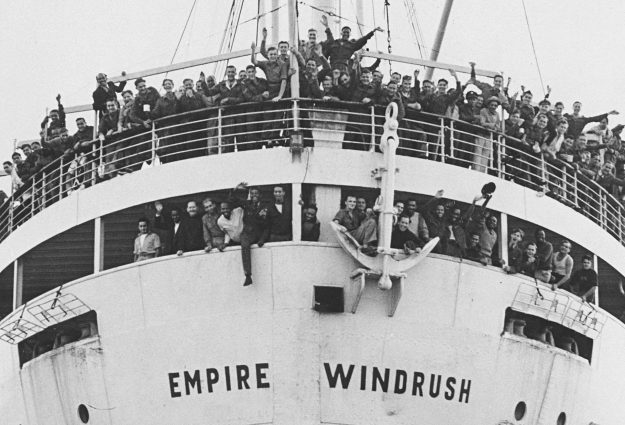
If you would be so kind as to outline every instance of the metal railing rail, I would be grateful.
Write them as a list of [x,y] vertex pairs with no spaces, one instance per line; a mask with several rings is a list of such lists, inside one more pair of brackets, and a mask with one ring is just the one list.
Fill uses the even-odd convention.
[[[0,210],[0,242],[20,225],[52,204],[76,191],[129,172],[136,172],[146,167],[197,157],[272,147],[288,146],[292,134],[302,134],[304,147],[328,147],[369,151],[376,151],[384,120],[384,109],[351,102],[336,102],[306,99],[286,99],[279,102],[252,103],[202,109],[155,120],[150,127],[130,130],[106,138],[104,142],[92,140],[92,151],[74,157],[61,157],[44,166],[13,194]],[[542,153],[536,154],[520,140],[464,122],[425,113],[416,114],[413,110],[400,122],[398,154],[446,163],[475,170],[509,180],[552,197],[583,214],[625,245],[625,209],[614,196],[596,182],[582,175],[566,162],[546,159]]]

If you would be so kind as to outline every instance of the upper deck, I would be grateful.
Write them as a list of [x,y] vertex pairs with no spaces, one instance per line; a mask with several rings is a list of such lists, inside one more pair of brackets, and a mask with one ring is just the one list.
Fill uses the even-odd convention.
[[[290,98],[278,103],[244,104],[232,107],[210,108],[155,121],[149,131],[108,140],[82,159],[76,168],[61,158],[37,174],[29,184],[31,196],[15,207],[2,212],[3,240],[0,249],[6,294],[13,292],[11,306],[4,306],[5,312],[65,281],[130,261],[130,256],[112,255],[125,260],[112,260],[106,257],[107,238],[131,240],[143,204],[193,194],[197,201],[203,194],[226,190],[242,179],[256,185],[284,184],[289,186],[294,211],[299,211],[297,200],[316,201],[323,224],[321,242],[335,242],[326,225],[340,206],[341,188],[370,188],[372,197],[379,186],[376,170],[380,167],[381,155],[376,148],[383,121],[383,109],[349,103]],[[443,117],[421,114],[405,118],[400,125],[398,197],[419,196],[444,188],[448,199],[467,203],[486,181],[495,181],[499,189],[489,207],[501,214],[498,232],[502,241],[510,228],[524,226],[532,234],[532,224],[551,230],[551,241],[563,237],[572,240],[579,250],[575,252],[596,254],[596,265],[611,277],[605,300],[611,312],[618,313],[622,303],[618,293],[619,272],[622,268],[623,223],[620,203],[596,183],[581,178],[566,163],[554,163],[511,147],[509,137]],[[17,289],[25,258],[35,268],[45,263],[45,258],[32,262],[36,248],[56,239],[57,248],[64,235],[70,238],[64,245],[81,243],[84,248],[65,259],[81,258],[74,274],[60,274],[52,282],[33,290]],[[300,214],[293,214],[294,240],[299,240]],[[492,143],[492,149],[476,154],[476,147]],[[499,244],[501,258],[507,258],[507,244]],[[120,218],[123,211],[134,211],[130,221]],[[117,225],[127,229],[125,233],[110,233]],[[266,149],[267,142],[273,142],[279,147]],[[31,270],[27,280],[38,280]],[[122,175],[121,169],[133,171]]]

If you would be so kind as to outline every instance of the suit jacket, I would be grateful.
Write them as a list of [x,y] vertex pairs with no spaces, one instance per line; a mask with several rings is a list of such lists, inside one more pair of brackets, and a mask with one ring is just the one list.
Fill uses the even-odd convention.
[[204,248],[202,223],[200,217],[193,218],[183,217],[176,232],[173,220],[159,216],[155,218],[155,228],[163,230],[167,233],[164,238],[166,241],[165,254],[173,254],[180,250],[184,252],[199,250]]
[[267,224],[269,235],[275,235],[280,236],[286,239],[292,239],[292,212],[290,203],[282,203],[282,212],[279,211],[274,203],[268,206],[267,211]]

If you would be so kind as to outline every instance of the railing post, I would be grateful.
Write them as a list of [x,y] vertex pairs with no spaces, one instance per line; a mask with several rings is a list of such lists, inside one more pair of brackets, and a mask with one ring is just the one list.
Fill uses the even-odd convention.
[[545,164],[544,154],[540,154],[541,175],[542,185],[542,189],[543,193],[546,193],[548,189],[548,180],[547,180]]
[[[494,169],[494,142],[493,133],[491,130],[489,137],[490,149],[488,149],[488,168],[492,170]],[[488,173],[488,171],[485,172]]]
[[299,131],[299,111],[298,100],[294,98],[293,103],[293,109],[292,113],[293,117],[293,133],[297,134]]
[[41,198],[42,200],[41,205],[41,209],[44,209],[46,206],[47,201],[46,182],[46,171],[42,172],[42,194]]
[[31,217],[34,216],[35,203],[37,190],[36,189],[36,176],[37,175],[33,176],[31,194],[30,201],[31,199]]
[[98,166],[96,172],[96,176],[99,171],[104,177],[104,172],[103,165],[104,161],[103,156],[103,151],[104,139],[101,139],[99,145],[99,153]]
[[218,136],[217,134],[218,142],[218,154],[222,154],[222,109],[220,106],[218,109],[218,120],[217,124]]
[[15,200],[13,196],[12,195],[11,200],[9,206],[9,221],[8,234],[12,233],[14,216]]
[[62,155],[60,159],[59,176],[59,200],[61,200],[63,196],[63,180],[64,176],[63,169],[64,162],[63,160],[63,156]]
[[578,179],[576,175],[574,173],[573,177],[574,189],[573,187],[574,193],[574,202],[576,206],[576,207],[580,207],[578,192]]
[[441,162],[445,164],[445,147],[445,143],[444,138],[445,140],[445,136],[444,132],[445,128],[444,118],[440,116],[440,120],[439,141],[439,145]]
[[370,106],[370,117],[371,129],[370,142],[370,146],[369,151],[374,153],[375,149],[375,140],[376,136],[375,129],[375,111],[374,106]]
[[498,177],[504,179],[505,177],[504,166],[503,161],[505,146],[505,138],[500,135],[499,134],[497,141],[497,150],[498,156],[497,154],[498,161],[497,163]]
[[154,165],[154,162],[156,158],[157,146],[157,141],[155,127],[155,123],[153,120],[151,123],[151,165]]
[[455,158],[454,145],[454,120],[450,120],[450,159],[451,159]]
[[601,190],[599,190],[600,200],[600,220],[601,226],[605,231],[607,228],[606,218],[607,213],[607,209],[606,202],[607,202],[604,192],[603,194]]

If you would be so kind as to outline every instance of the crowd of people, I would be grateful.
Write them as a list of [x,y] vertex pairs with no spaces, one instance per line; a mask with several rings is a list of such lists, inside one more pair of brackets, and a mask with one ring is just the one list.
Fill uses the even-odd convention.
[[[524,242],[525,232],[518,228],[512,229],[507,246],[507,258],[501,258],[498,235],[498,216],[487,209],[494,188],[489,183],[465,211],[455,201],[443,199],[444,191],[440,190],[428,201],[419,206],[415,198],[395,201],[391,245],[397,254],[417,254],[431,239],[440,238],[432,252],[477,262],[485,266],[495,266],[510,274],[518,273],[551,285],[552,289],[562,288],[579,296],[585,301],[592,301],[598,281],[591,256],[583,255],[581,259],[582,267],[574,272],[574,260],[570,254],[572,243],[563,238],[556,253],[543,228],[537,228],[533,240]],[[244,287],[252,284],[251,244],[262,248],[266,242],[293,241],[291,201],[286,199],[286,192],[283,186],[274,186],[271,200],[263,200],[260,189],[240,182],[224,199],[208,196],[200,203],[194,200],[187,201],[185,210],[174,205],[166,210],[160,201],[155,203],[155,219],[152,227],[149,219],[143,217],[138,220],[138,234],[134,242],[134,262],[171,254],[182,255],[186,252],[203,250],[207,253],[223,251],[227,246],[241,246],[242,263],[245,276]],[[377,201],[371,205],[365,197],[347,193],[342,206],[333,219],[341,232],[347,233],[358,245],[363,255],[378,256],[378,223],[380,208]],[[301,241],[317,242],[320,236],[320,223],[317,217],[317,206],[300,201],[301,227]]]
[[[271,103],[291,96],[289,77],[299,70],[299,97],[324,101],[352,101],[351,108],[398,104],[400,124],[400,153],[436,159],[442,155],[433,139],[443,140],[445,152],[456,165],[469,166],[478,171],[488,171],[489,161],[499,161],[506,166],[506,175],[522,184],[540,186],[549,183],[536,178],[539,159],[568,166],[579,179],[602,187],[620,199],[625,181],[621,174],[625,169],[625,146],[621,141],[622,124],[609,129],[609,115],[619,114],[615,111],[591,117],[581,115],[581,102],[574,102],[572,114],[564,113],[563,102],[550,103],[550,92],[534,107],[532,92],[522,87],[522,92],[510,96],[502,75],[494,76],[491,83],[477,80],[473,62],[470,77],[463,85],[454,71],[449,70],[454,82],[451,88],[447,79],[441,78],[437,81],[419,80],[419,70],[408,76],[394,71],[387,82],[379,68],[379,59],[369,66],[363,65],[361,51],[379,28],[353,40],[349,26],[341,28],[341,37],[335,39],[324,16],[325,40],[319,40],[317,30],[312,27],[296,48],[284,40],[268,48],[267,31],[263,28],[258,58],[256,44],[252,44],[251,64],[239,71],[231,64],[226,69],[226,78],[220,82],[213,76],[200,75],[198,81],[187,77],[178,89],[169,77],[162,81],[162,94],[142,78],[134,80],[135,91],[126,88],[126,80],[115,84],[104,74],[96,75],[97,87],[93,94],[93,109],[98,112],[99,122],[95,130],[82,116],[76,119],[77,131],[70,136],[60,94],[57,98],[57,105],[41,123],[41,141],[23,144],[3,166],[6,173],[11,175],[14,199],[27,200],[36,189],[29,179],[55,160],[63,158],[63,168],[49,176],[60,179],[58,186],[67,191],[127,172],[136,171],[148,157],[154,130],[159,141],[158,151],[163,161],[184,158],[180,145],[185,144],[185,150],[213,154],[217,148],[215,119],[198,125],[189,113],[217,106],[247,105],[267,101],[262,111],[252,107],[246,113],[224,114],[220,133],[222,153],[232,151],[236,142],[239,150],[285,144],[285,132],[279,130],[285,113],[271,108]],[[504,133],[509,150],[504,153],[494,152],[490,132]],[[441,131],[432,114],[455,120],[455,137]],[[97,172],[85,166],[98,150],[106,157]],[[351,118],[353,126],[371,125],[370,119]],[[189,123],[180,130],[170,129],[171,124]],[[593,122],[599,123],[585,132],[586,125]],[[263,71],[265,79],[257,75],[258,69]],[[587,196],[588,204],[596,201]]]

